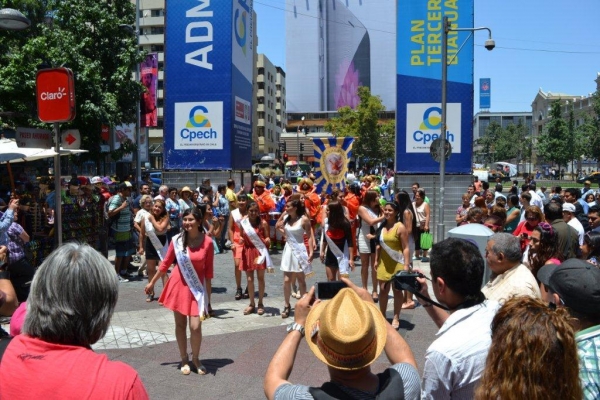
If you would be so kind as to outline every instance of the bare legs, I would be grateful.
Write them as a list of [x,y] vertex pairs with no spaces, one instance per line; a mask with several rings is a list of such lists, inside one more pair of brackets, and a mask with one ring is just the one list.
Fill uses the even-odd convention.
[[[180,354],[182,367],[189,365],[189,360],[187,350],[187,333],[188,317],[177,312],[174,312],[175,324],[175,334]],[[189,316],[190,336],[190,341],[192,352],[192,360],[197,368],[200,369],[199,356],[202,338],[201,322],[198,316]]]
[[[389,295],[390,286],[391,286],[390,282],[383,281],[379,281],[379,302],[380,310],[385,318],[386,314]],[[398,291],[392,287],[393,288],[394,298],[393,312],[392,327],[398,330],[399,324],[399,318],[402,307],[403,298],[402,291]]]
[[369,271],[371,272],[372,288],[373,298],[376,299],[377,297],[377,272],[375,262],[375,253],[360,253],[361,263],[361,274],[362,288],[368,290],[368,285]]
[[330,281],[334,281],[339,280],[339,268],[335,267],[327,266],[325,267],[326,271],[327,280]]
[[305,277],[303,272],[298,273],[288,272],[284,272],[284,281],[283,285],[285,306],[288,307],[290,306],[291,286],[292,279],[295,275],[299,288],[301,296],[306,293],[306,286]]
[[[259,305],[263,304],[264,291],[265,287],[265,279],[264,281],[265,269],[261,270],[256,270],[257,277],[258,283],[258,288],[259,294],[258,303]],[[250,295],[250,301],[249,306],[254,307],[255,306],[254,293],[254,271],[246,271],[248,291]]]

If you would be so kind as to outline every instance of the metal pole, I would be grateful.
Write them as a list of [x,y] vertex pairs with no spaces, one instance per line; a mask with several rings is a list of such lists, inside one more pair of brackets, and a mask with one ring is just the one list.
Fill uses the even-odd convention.
[[300,160],[300,153],[299,136],[300,128],[298,125],[297,134],[297,160],[298,164]]
[[55,143],[55,150],[57,154],[54,159],[55,191],[55,199],[54,222],[55,248],[62,246],[62,222],[61,195],[62,191],[60,149],[61,147],[60,124],[58,123],[54,123]]
[[447,67],[448,69],[447,58],[448,35],[449,29],[449,21],[447,15],[443,19],[442,48],[442,74],[441,109],[442,110],[441,121],[440,148],[439,152],[440,156],[440,184],[439,213],[437,229],[437,241],[444,240],[445,236],[444,211],[445,179],[445,154],[446,132],[447,94]]
[[[138,194],[141,187],[139,187],[141,179],[141,169],[140,150],[141,152],[140,137],[141,122],[140,113],[140,97],[138,94],[136,111],[137,115],[136,132],[135,138],[137,147],[137,151],[135,155],[136,175],[136,179],[135,186],[137,189]],[[139,7],[139,0],[136,0],[136,31],[137,51],[139,55],[140,39],[139,41],[140,31],[140,25],[139,16],[140,12]],[[140,82],[140,67],[139,63],[136,63],[136,82]]]

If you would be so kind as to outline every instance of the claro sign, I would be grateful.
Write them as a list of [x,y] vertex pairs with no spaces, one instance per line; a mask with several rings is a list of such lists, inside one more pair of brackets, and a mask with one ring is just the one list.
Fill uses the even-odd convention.
[[72,121],[75,117],[76,112],[74,83],[73,72],[67,68],[56,68],[52,69],[46,69],[38,71],[36,79],[37,104],[38,108],[38,117],[41,121],[49,123],[64,122]]

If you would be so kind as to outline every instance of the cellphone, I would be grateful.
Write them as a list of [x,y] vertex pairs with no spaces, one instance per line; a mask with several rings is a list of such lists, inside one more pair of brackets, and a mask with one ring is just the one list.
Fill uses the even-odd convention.
[[342,289],[347,287],[346,283],[339,281],[334,281],[330,282],[317,282],[316,287],[316,291],[315,295],[317,299],[324,300],[331,299]]

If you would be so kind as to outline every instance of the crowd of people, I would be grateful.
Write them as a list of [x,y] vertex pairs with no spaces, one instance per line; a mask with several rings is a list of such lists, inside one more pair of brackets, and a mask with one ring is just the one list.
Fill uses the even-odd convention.
[[[120,380],[113,397],[147,398],[143,385],[134,370],[93,353],[88,347],[103,336],[114,308],[118,282],[126,283],[131,256],[141,257],[138,274],[147,277],[146,298],[173,311],[181,374],[207,374],[200,358],[203,321],[216,313],[210,302],[215,254],[231,252],[233,298],[249,300],[242,315],[265,314],[265,275],[276,270],[270,255],[280,250],[283,294],[280,317],[294,320],[266,372],[264,386],[267,398],[472,398],[599,398],[600,390],[599,352],[600,348],[600,194],[591,205],[582,200],[590,190],[552,188],[551,194],[531,182],[512,186],[506,195],[501,184],[492,192],[486,182],[477,182],[468,187],[456,215],[456,224],[481,223],[493,230],[483,257],[474,242],[451,238],[428,246],[422,237],[429,233],[431,213],[425,190],[415,182],[409,192],[399,189],[386,197],[379,177],[368,175],[328,194],[318,194],[311,176],[300,179],[295,187],[286,180],[256,179],[248,194],[231,179],[214,190],[208,179],[197,189],[162,186],[154,197],[148,185],[141,185],[136,196],[132,196],[132,185],[125,180],[111,196],[101,178],[97,185],[105,204],[107,223],[116,251],[114,267],[89,246],[69,243],[56,250],[32,275],[31,294],[22,300],[0,279],[0,314],[11,315],[20,303],[12,338],[0,363],[0,373],[37,375],[60,359],[73,360],[80,356],[106,371],[95,383],[101,385],[117,373]],[[409,345],[398,333],[401,309],[414,308],[420,304],[440,330],[427,352],[421,377]],[[295,353],[303,336],[316,357],[328,366],[330,380],[318,389],[289,383]],[[347,285],[332,300],[320,301],[305,280],[314,272],[313,257],[318,253],[329,281],[343,281]],[[401,290],[391,282],[399,272],[417,271],[420,290]],[[392,365],[383,373],[375,376],[369,367],[384,351]],[[13,356],[24,351],[49,357],[44,367],[32,367],[29,360]],[[0,394],[15,398],[17,377],[0,382]],[[19,253],[8,244],[27,239],[16,228],[5,242],[9,254]],[[74,319],[56,317],[62,311],[90,322],[76,329],[67,325]],[[416,259],[430,264],[430,283],[412,264]],[[20,205],[14,199],[0,221],[0,234],[10,217]],[[360,284],[356,285],[347,278],[361,259]],[[82,303],[80,291],[91,287],[94,304]],[[390,288],[394,293],[392,321],[386,319]],[[485,261],[492,274],[489,282],[483,282]],[[56,289],[66,281],[72,282],[68,293]],[[46,379],[61,382],[67,377],[52,374]],[[188,329],[190,333],[191,359],[187,350]],[[56,332],[73,329],[69,337]],[[428,297],[430,284],[436,300]],[[160,295],[155,284],[162,280]]]

